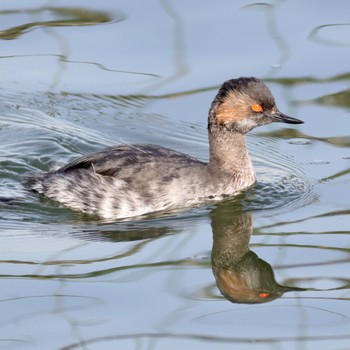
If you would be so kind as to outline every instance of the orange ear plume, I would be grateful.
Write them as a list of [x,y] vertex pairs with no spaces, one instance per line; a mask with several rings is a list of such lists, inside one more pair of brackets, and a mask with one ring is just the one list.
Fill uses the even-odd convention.
[[260,104],[256,103],[251,106],[251,107],[254,112],[262,112],[263,110],[262,106]]

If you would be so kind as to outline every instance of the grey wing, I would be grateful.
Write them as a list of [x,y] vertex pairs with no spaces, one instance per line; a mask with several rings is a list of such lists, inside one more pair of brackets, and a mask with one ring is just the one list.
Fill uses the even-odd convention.
[[116,175],[123,169],[124,169],[131,165],[136,165],[141,168],[145,164],[151,162],[159,162],[166,163],[168,162],[180,164],[203,163],[184,154],[160,146],[152,145],[122,145],[120,146],[112,146],[101,151],[77,158],[66,165],[56,170],[55,173],[62,173],[73,170],[80,169],[89,169],[101,175],[111,176]]

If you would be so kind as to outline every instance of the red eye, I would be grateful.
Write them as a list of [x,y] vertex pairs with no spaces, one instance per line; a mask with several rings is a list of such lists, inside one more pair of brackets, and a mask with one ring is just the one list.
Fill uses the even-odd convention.
[[263,110],[263,108],[260,104],[256,103],[251,106],[251,107],[254,112],[262,112]]
[[265,298],[269,297],[269,293],[259,293],[259,297],[261,298]]

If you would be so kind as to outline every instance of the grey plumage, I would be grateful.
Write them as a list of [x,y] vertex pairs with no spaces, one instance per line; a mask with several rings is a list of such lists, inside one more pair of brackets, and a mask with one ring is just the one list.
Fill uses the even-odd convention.
[[[212,104],[209,112],[208,123],[210,151],[210,158],[208,164],[185,154],[156,145],[122,145],[107,148],[99,152],[81,157],[54,171],[30,175],[25,182],[26,187],[73,209],[111,219],[124,218],[181,206],[187,206],[207,201],[218,200],[228,196],[232,196],[254,184],[255,175],[246,145],[245,134],[254,127],[276,121],[282,121],[290,123],[301,123],[301,121],[284,115],[278,111],[271,93],[261,80],[254,78],[240,78],[224,83]],[[262,110],[258,112],[251,108],[254,103]]]

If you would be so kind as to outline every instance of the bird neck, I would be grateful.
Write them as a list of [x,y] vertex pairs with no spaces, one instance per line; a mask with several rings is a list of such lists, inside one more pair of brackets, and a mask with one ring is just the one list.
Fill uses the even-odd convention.
[[209,169],[215,171],[216,173],[219,171],[224,174],[240,174],[247,177],[255,177],[255,175],[247,147],[245,134],[244,134],[230,130],[226,130],[222,128],[213,127],[209,133],[210,156],[209,165]]

